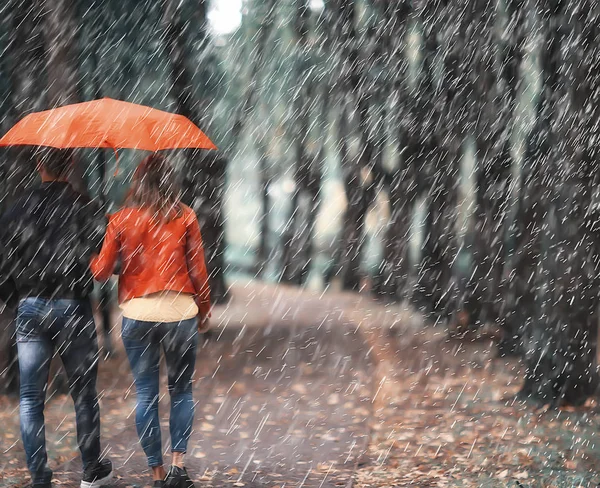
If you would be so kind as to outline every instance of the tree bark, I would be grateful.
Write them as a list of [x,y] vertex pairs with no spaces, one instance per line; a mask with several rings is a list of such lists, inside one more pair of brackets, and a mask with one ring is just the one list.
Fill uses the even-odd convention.
[[[46,48],[47,98],[49,107],[56,107],[81,101],[81,95],[79,89],[79,79],[76,35],[77,29],[77,22],[75,5],[73,0],[37,0],[43,2],[40,6],[43,10],[42,17],[43,21],[44,41]],[[82,194],[87,194],[87,188],[84,177],[85,172],[81,161],[75,161],[70,179],[71,184]]]
[[269,237],[270,227],[269,223],[270,207],[269,189],[272,183],[272,171],[267,153],[266,144],[264,140],[260,140],[256,142],[259,155],[260,189],[261,208],[259,244],[257,252],[257,262],[255,268],[256,276],[260,276],[266,269],[270,254]]
[[[427,208],[425,228],[425,239],[422,246],[416,298],[433,323],[449,317],[454,309],[456,292],[452,269],[457,251],[455,230],[457,197],[458,173],[464,128],[464,115],[455,109],[457,102],[457,87],[464,85],[464,72],[456,61],[459,53],[457,40],[450,38],[448,32],[452,24],[461,20],[454,17],[457,11],[441,2],[426,2],[419,12],[423,35],[423,58],[418,90],[414,108],[417,130],[410,136],[415,138],[413,144],[421,149],[415,155],[415,171],[418,175],[417,184],[417,193],[426,199]],[[437,64],[441,64],[443,80],[437,87],[434,74]]]
[[395,102],[396,114],[392,122],[399,154],[394,169],[388,174],[389,182],[386,186],[389,200],[390,217],[384,238],[383,257],[379,276],[376,282],[378,295],[387,300],[394,301],[407,298],[410,272],[409,250],[411,218],[413,214],[416,201],[416,166],[415,155],[419,152],[409,136],[412,129],[409,114],[410,108],[408,102],[408,62],[406,54],[406,40],[408,20],[412,10],[409,2],[398,2],[390,0],[384,4],[382,37],[389,52],[383,54],[388,60],[386,79],[389,85],[389,102]]
[[310,68],[309,35],[310,8],[307,0],[297,0],[295,6],[294,33],[296,64],[296,84],[293,104],[295,117],[293,139],[295,161],[294,166],[294,175],[295,188],[292,198],[291,213],[284,232],[283,245],[283,263],[281,273],[281,281],[297,285],[304,284],[309,273],[312,255],[312,239],[315,216],[313,212],[316,208],[313,203],[318,195],[313,193],[311,189],[318,191],[319,184],[312,181],[313,177],[317,175],[315,165],[316,156],[308,153],[306,142],[309,136],[310,125],[309,123],[310,109],[314,96],[314,85]]
[[[519,229],[518,235],[509,235],[515,241],[516,249],[512,249],[512,256],[506,253],[507,260],[500,291],[503,300],[499,309],[499,318],[503,328],[503,334],[498,346],[499,356],[515,355],[521,352],[519,331],[529,319],[523,319],[530,313],[516,300],[518,295],[529,292],[526,287],[516,291],[514,277],[524,272],[531,276],[537,257],[523,255],[523,260],[516,268],[515,252],[528,254],[528,249],[523,249],[523,244],[531,242],[541,223],[527,226],[527,221],[532,223],[536,215],[530,215],[531,209],[528,210],[526,192],[532,192],[534,201],[539,199],[535,194],[540,185],[537,179],[537,171],[532,171],[532,166],[538,158],[535,154],[539,145],[538,134],[530,134],[521,171],[521,187],[517,204],[516,219],[509,229]],[[517,95],[522,77],[520,71],[526,34],[525,29],[526,17],[530,13],[524,6],[522,0],[512,0],[506,3],[508,39],[501,44],[503,93],[507,100],[506,109],[510,118],[509,128],[513,128],[516,115]],[[504,136],[506,150],[508,151],[508,141],[511,134],[507,133]],[[538,120],[543,115],[538,109]],[[537,131],[544,130],[540,126]],[[533,304],[533,299],[527,301]]]
[[[228,294],[224,276],[225,269],[223,247],[224,228],[222,203],[222,190],[214,185],[224,184],[224,174],[227,160],[219,155],[188,151],[187,156],[186,175],[184,179],[184,201],[195,210],[201,227],[206,253],[207,266],[211,291],[211,299],[215,304],[227,301]],[[175,0],[162,0],[164,34],[164,42],[171,64],[171,88],[173,97],[176,101],[178,112],[187,117],[198,125],[210,122],[209,110],[210,100],[203,99],[196,103],[193,91],[192,77],[186,62],[186,53],[184,37],[186,23],[182,17],[182,3]],[[209,45],[206,14],[207,1],[201,0],[195,11],[198,16],[197,20],[205,48]]]
[[343,107],[338,125],[338,133],[340,161],[347,203],[343,218],[341,238],[341,243],[336,251],[337,273],[341,280],[342,289],[352,291],[358,291],[363,276],[360,268],[362,259],[362,247],[364,243],[364,227],[366,216],[372,197],[369,191],[365,188],[364,175],[356,161],[352,161],[348,141],[349,134],[348,121],[348,107]]
[[495,37],[496,17],[494,5],[488,0],[479,0],[475,2],[469,2],[462,20],[464,34],[457,39],[457,64],[461,73],[457,95],[461,96],[454,103],[465,108],[462,138],[469,134],[474,136],[476,155],[475,173],[476,177],[475,204],[472,230],[466,238],[466,248],[470,250],[471,264],[469,272],[460,278],[460,294],[457,308],[468,320],[462,319],[460,325],[474,328],[488,322],[497,322],[499,318],[500,290],[504,261],[505,221],[512,164],[508,142],[510,116],[508,111],[499,103],[503,98],[499,92],[499,68],[496,64],[496,41]]
[[232,131],[233,135],[233,143],[235,148],[244,129],[245,125],[258,103],[260,75],[266,64],[267,43],[273,29],[275,19],[276,7],[276,0],[261,0],[254,7],[257,11],[261,19],[257,34],[256,46],[253,50],[254,58],[251,64],[251,69],[248,77],[249,83],[243,96],[242,105],[236,115]]
[[552,146],[549,169],[559,176],[551,190],[547,222],[550,247],[543,253],[541,261],[541,308],[531,330],[526,349],[526,381],[521,393],[537,401],[554,405],[582,405],[597,388],[596,353],[598,318],[598,261],[600,249],[596,226],[597,210],[593,197],[600,175],[596,144],[600,79],[595,40],[600,32],[600,12],[597,6],[583,0],[563,10],[562,5],[544,14],[554,48],[547,51],[554,58],[555,76],[551,132],[552,140],[561,142]]
[[[356,14],[354,1],[333,0],[329,3],[332,16],[335,20],[333,31],[336,41],[335,48],[337,77],[334,85],[341,112],[337,130],[341,170],[347,203],[342,222],[342,228],[338,248],[334,257],[334,268],[344,290],[359,291],[363,275],[361,268],[362,260],[362,251],[366,236],[365,221],[367,212],[375,194],[374,182],[367,165],[374,155],[373,143],[365,137],[364,111],[368,109],[368,95],[365,90],[366,65],[360,53],[360,40],[356,30]],[[354,154],[349,143],[354,127],[350,124],[358,117],[361,145],[358,154]],[[370,43],[368,37],[362,41]]]
[[[10,92],[8,116],[4,118],[2,128],[7,130],[18,120],[29,113],[43,109],[46,97],[45,72],[45,49],[43,39],[42,21],[38,5],[26,6],[20,2],[12,0],[5,9],[1,21],[6,50],[2,60],[6,78],[10,85],[5,88]],[[35,168],[31,149],[24,147],[9,149],[6,159],[2,160],[3,185],[2,208],[5,209],[35,181]],[[0,368],[0,392],[18,393],[18,367],[14,334],[14,322],[16,310],[10,307],[4,307],[0,315],[0,357],[2,357]]]
[[[274,26],[276,10],[276,0],[262,0],[252,5],[252,9],[260,19],[256,39],[256,44],[251,51],[253,58],[250,65],[249,82],[242,96],[241,106],[236,113],[232,129],[232,144],[230,149],[231,153],[235,153],[243,137],[244,130],[255,111],[261,104],[259,97],[260,92],[259,88],[267,65],[266,57],[268,52],[268,42]],[[273,179],[271,166],[264,134],[260,134],[256,143],[256,149],[259,156],[258,166],[260,173],[260,188],[261,208],[259,244],[257,252],[256,275],[260,276],[266,269],[269,259],[270,252],[269,245],[269,221],[270,209],[269,188]]]

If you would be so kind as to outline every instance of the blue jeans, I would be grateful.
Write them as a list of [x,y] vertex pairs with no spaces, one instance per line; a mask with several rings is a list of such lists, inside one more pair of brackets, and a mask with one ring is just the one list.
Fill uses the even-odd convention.
[[171,448],[172,452],[186,452],[188,440],[191,434],[194,415],[194,404],[192,394],[192,380],[194,371],[198,339],[197,322],[195,318],[178,322],[163,323],[147,322],[124,318],[122,328],[122,337],[134,378],[137,398],[136,411],[136,426],[141,445],[147,457],[149,467],[163,466],[161,436],[158,407],[159,397],[159,366],[161,345],[164,351],[168,375],[168,389],[171,401],[170,424]]
[[98,349],[94,320],[90,302],[85,300],[31,298],[19,301],[16,325],[20,379],[20,413],[21,433],[26,454],[28,467],[34,484],[50,482],[53,472],[48,468],[45,441],[44,406],[51,360],[56,352],[60,355],[68,378],[70,392],[74,402],[76,417],[77,439],[85,469],[90,464],[98,460],[100,456],[100,423],[96,389]]

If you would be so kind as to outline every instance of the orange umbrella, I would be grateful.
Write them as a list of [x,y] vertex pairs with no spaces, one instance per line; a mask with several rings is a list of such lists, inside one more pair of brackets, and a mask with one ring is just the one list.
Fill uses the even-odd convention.
[[127,148],[154,151],[166,149],[191,148],[217,149],[211,140],[194,124],[184,116],[162,111],[145,106],[107,98],[70,105],[27,115],[7,132],[0,140],[0,146],[28,145],[61,148],[110,148],[114,149]]

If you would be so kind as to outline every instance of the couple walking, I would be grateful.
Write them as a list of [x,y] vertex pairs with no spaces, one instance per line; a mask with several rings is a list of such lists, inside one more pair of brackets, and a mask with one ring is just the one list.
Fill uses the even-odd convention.
[[[47,463],[43,412],[51,359],[57,353],[63,362],[75,408],[78,443],[83,463],[82,488],[95,488],[106,485],[113,476],[112,464],[103,454],[100,443],[100,417],[96,387],[99,354],[90,296],[94,279],[108,280],[120,260],[119,301],[123,314],[122,337],[133,375],[137,394],[136,427],[157,487],[194,487],[184,466],[184,456],[192,429],[194,410],[192,382],[199,331],[206,327],[210,313],[209,288],[199,225],[193,210],[181,203],[173,171],[167,160],[158,154],[149,155],[135,171],[132,186],[123,208],[109,218],[108,226],[100,208],[92,201],[75,191],[68,181],[73,161],[71,151],[46,149],[37,154],[37,168],[42,180],[41,186],[23,195],[0,218],[1,283],[10,283],[19,300],[16,325],[20,379],[21,433],[34,488],[50,488],[52,475]],[[161,436],[158,412],[159,390],[159,364],[161,347],[164,351],[168,372],[168,389],[171,400],[170,425],[172,464],[167,473],[163,467]]]

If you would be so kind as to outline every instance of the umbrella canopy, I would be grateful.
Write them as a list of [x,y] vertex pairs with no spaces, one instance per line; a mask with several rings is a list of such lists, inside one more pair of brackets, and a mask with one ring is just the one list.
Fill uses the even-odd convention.
[[166,149],[191,148],[217,149],[211,140],[194,124],[186,117],[140,105],[108,98],[70,105],[27,115],[7,132],[0,140],[0,146],[28,145],[61,148],[127,148],[154,151]]

